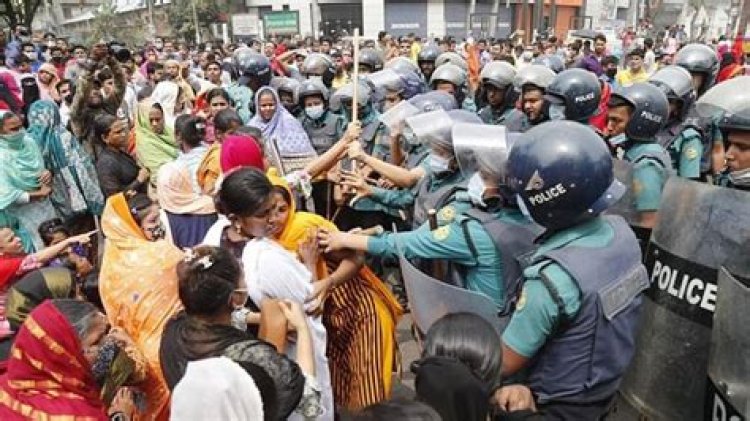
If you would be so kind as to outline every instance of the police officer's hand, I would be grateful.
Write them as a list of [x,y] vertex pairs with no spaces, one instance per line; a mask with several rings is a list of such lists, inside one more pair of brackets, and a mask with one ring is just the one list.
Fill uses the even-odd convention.
[[362,130],[360,122],[352,122],[348,124],[346,131],[344,135],[343,140],[348,143],[357,140],[361,137]]
[[529,410],[536,411],[536,409],[533,395],[530,389],[524,385],[516,384],[504,386],[496,391],[491,399],[492,403],[497,406],[508,412],[523,410]]
[[318,232],[318,242],[320,246],[324,247],[324,252],[329,253],[335,251],[341,250],[345,247],[342,240],[344,233],[329,231],[321,228]]
[[361,144],[358,142],[349,143],[347,153],[349,158],[362,161],[366,155],[362,148]]
[[357,173],[353,172],[341,171],[341,180],[340,184],[345,187],[347,191],[354,191],[355,195],[361,197],[367,197],[372,195],[373,191],[371,186],[367,183],[364,177]]

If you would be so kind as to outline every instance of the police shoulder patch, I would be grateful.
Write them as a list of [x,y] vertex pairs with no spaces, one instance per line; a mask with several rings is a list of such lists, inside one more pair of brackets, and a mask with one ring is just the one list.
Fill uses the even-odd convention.
[[698,156],[698,152],[695,147],[687,147],[684,152],[687,159],[692,160],[696,159]]
[[433,236],[435,240],[441,241],[445,240],[450,234],[450,227],[451,226],[447,225],[439,228],[433,231]]
[[455,217],[456,215],[456,211],[454,207],[449,205],[444,207],[439,211],[438,215],[439,219],[441,219],[444,221],[448,222],[452,221]]
[[525,307],[526,301],[526,290],[524,287],[521,292],[520,296],[517,302],[515,307],[515,311],[520,311]]

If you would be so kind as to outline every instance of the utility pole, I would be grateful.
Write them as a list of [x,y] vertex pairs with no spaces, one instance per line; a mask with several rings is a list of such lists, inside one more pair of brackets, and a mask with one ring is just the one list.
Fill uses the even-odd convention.
[[190,0],[192,11],[194,27],[195,27],[195,41],[196,45],[201,44],[200,30],[197,13],[195,2],[197,0]]

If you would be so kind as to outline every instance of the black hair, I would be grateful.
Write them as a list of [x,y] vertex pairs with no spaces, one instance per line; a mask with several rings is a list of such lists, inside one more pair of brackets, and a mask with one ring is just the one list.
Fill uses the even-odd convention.
[[149,62],[146,67],[147,73],[149,75],[153,74],[157,71],[159,70],[163,70],[164,67],[162,63],[156,62]]
[[149,85],[146,85],[141,88],[137,95],[137,98],[139,102],[145,99],[150,97],[153,92],[153,87]]
[[75,45],[73,45],[72,48],[69,49],[74,52],[76,51],[74,50],[80,49],[84,50],[84,52],[86,51],[86,47],[82,46],[84,45],[77,44]]
[[207,92],[205,97],[207,102],[210,104],[211,100],[216,97],[223,97],[227,101],[230,106],[233,106],[233,102],[230,96],[226,90],[222,88],[213,88]]
[[502,365],[501,339],[491,324],[476,314],[468,313],[452,313],[441,318],[430,327],[426,335],[422,354],[422,358],[437,356],[453,358],[461,362],[471,369],[473,373],[487,385],[491,387],[499,384],[499,375]]
[[341,421],[384,421],[399,420],[422,421],[440,421],[442,418],[434,409],[425,403],[401,398],[396,398],[369,406],[356,413],[342,414]]
[[221,63],[217,62],[219,61],[213,60],[215,61],[211,61],[206,64],[206,68],[207,68],[212,65],[214,65],[218,66],[220,71],[223,70]]
[[113,125],[118,121],[116,117],[110,114],[106,113],[100,113],[95,117],[93,122],[94,134],[96,141],[104,144],[103,138],[108,135]]
[[97,308],[92,304],[85,301],[74,299],[53,299],[51,301],[54,306],[65,318],[71,325],[77,333],[79,338],[83,338],[88,332],[92,316],[99,312]]
[[601,61],[601,66],[604,67],[610,64],[618,65],[619,64],[619,60],[616,56],[610,55],[603,57]]
[[177,264],[176,271],[179,282],[178,286],[179,296],[187,314],[194,315],[212,316],[224,311],[230,312],[230,295],[237,289],[241,272],[239,262],[231,253],[225,249],[209,246],[197,246],[191,250],[185,260],[181,261]]
[[224,215],[228,215],[232,214],[240,216],[247,216],[252,215],[256,212],[264,205],[272,191],[273,186],[263,172],[257,169],[249,167],[243,167],[228,174],[222,183],[220,190],[217,196],[217,210]]
[[147,215],[150,209],[154,202],[146,194],[142,193],[138,193],[132,196],[127,197],[127,203],[129,211],[135,222],[140,226],[144,217]]
[[639,48],[635,48],[628,52],[627,57],[635,56],[639,56],[640,58],[644,58],[645,53],[644,53],[643,49]]
[[648,37],[649,38],[645,38],[643,44],[644,42],[644,47],[648,48],[652,48],[654,45],[654,41],[652,38]]
[[263,138],[262,132],[259,128],[252,126],[240,126],[240,127],[236,129],[234,133],[237,134],[241,134],[251,136],[259,140]]
[[25,47],[32,47],[36,51],[35,45],[33,43],[29,42],[25,42],[21,44],[21,50],[22,52]]
[[214,118],[214,126],[216,130],[220,132],[225,133],[231,130],[235,124],[242,125],[242,121],[238,113],[234,110],[229,108],[219,111]]
[[45,246],[49,246],[53,240],[53,236],[58,233],[63,233],[66,237],[70,237],[70,233],[68,229],[60,218],[55,218],[48,220],[41,223],[38,228],[38,232]]
[[614,95],[609,99],[608,103],[608,107],[612,108],[616,107],[627,106],[630,110],[632,113],[633,109],[633,105],[629,102],[618,96]]
[[109,68],[105,68],[98,72],[96,79],[101,83],[103,83],[108,80],[114,78],[114,74],[113,73]]
[[179,136],[180,140],[191,148],[199,146],[204,139],[206,134],[206,121],[201,117],[189,115],[181,115],[176,118],[174,125],[175,135]]
[[594,42],[601,40],[605,42],[606,44],[607,40],[606,35],[605,35],[601,33],[597,33],[594,38]]
[[282,195],[283,200],[289,205],[293,204],[291,195],[288,189],[282,186],[277,185],[273,185],[273,193],[277,193],[281,195]]
[[73,85],[69,79],[60,79],[55,86],[55,87],[58,91],[62,85],[68,84],[71,85],[71,90],[73,86]]

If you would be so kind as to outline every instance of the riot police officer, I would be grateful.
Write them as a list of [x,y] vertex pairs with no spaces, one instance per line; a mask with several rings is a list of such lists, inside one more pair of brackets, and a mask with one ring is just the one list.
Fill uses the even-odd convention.
[[386,127],[379,120],[379,112],[373,107],[372,100],[372,90],[367,83],[361,80],[358,87],[358,92],[357,105],[353,104],[353,82],[348,83],[337,90],[331,97],[331,109],[340,109],[347,124],[352,120],[352,107],[358,106],[358,120],[361,126],[362,132],[360,138],[364,151],[368,154],[386,160],[389,154],[389,146]]
[[[531,251],[533,238],[538,231],[536,226],[529,223],[511,201],[512,197],[506,194],[505,183],[505,164],[507,157],[508,144],[503,128],[468,123],[455,125],[453,129],[454,144],[458,142],[468,148],[471,152],[462,152],[457,144],[456,156],[466,160],[458,163],[464,173],[470,174],[467,193],[473,209],[463,214],[454,214],[451,222],[432,231],[427,222],[414,231],[398,233],[385,233],[373,237],[343,232],[322,232],[319,242],[329,250],[352,249],[365,251],[372,255],[394,257],[399,250],[408,258],[442,259],[454,264],[462,278],[455,280],[467,289],[484,294],[496,304],[499,310],[505,310],[516,289],[506,281],[517,281],[520,276],[519,255]],[[459,136],[466,136],[466,140],[458,140]]]
[[386,111],[400,102],[405,99],[405,84],[400,74],[390,69],[385,69],[368,75],[367,80],[373,89],[373,103],[379,111]]
[[547,87],[555,77],[555,73],[543,65],[533,64],[525,67],[518,72],[513,82],[516,91],[520,93],[521,110],[515,109],[512,110],[506,120],[506,127],[509,131],[516,132],[524,132],[530,128],[549,120],[549,104],[545,99],[545,92]]
[[381,55],[378,51],[373,48],[364,48],[359,51],[359,72],[362,74],[367,74],[379,71],[383,69],[383,60]]
[[233,63],[239,77],[236,83],[226,89],[235,105],[235,107],[243,122],[247,124],[254,113],[253,95],[260,87],[268,85],[272,77],[272,73],[269,61],[264,55],[260,54],[249,48],[243,47],[234,51],[233,56]]
[[478,114],[485,124],[503,125],[514,108],[516,97],[513,87],[513,82],[516,75],[516,71],[514,67],[508,63],[503,61],[493,61],[484,66],[480,74],[481,86],[481,90],[478,96],[481,102],[488,104],[480,110]]
[[346,123],[344,117],[328,110],[329,91],[323,84],[321,80],[303,80],[298,89],[299,105],[302,110],[300,121],[312,142],[313,146],[318,154],[323,154],[337,141],[342,137],[346,127]]
[[612,94],[609,105],[606,136],[617,157],[632,164],[633,168],[632,175],[633,180],[631,188],[634,194],[634,206],[639,215],[638,226],[649,229],[654,227],[661,198],[661,193],[665,183],[672,170],[670,158],[666,151],[656,140],[655,136],[667,122],[669,111],[669,105],[665,94],[657,87],[648,83],[635,83]]
[[461,68],[464,72],[468,72],[468,66],[465,59],[460,55],[454,52],[447,51],[449,52],[444,52],[437,56],[435,60],[435,67],[436,69],[441,66],[449,63],[457,66]]
[[549,103],[549,120],[560,120],[565,119],[580,122],[586,124],[598,109],[601,98],[601,89],[600,82],[594,74],[582,69],[568,69],[556,75],[552,82],[547,86],[545,98]]
[[476,106],[473,100],[466,95],[467,81],[467,75],[465,70],[452,63],[445,63],[437,68],[433,73],[430,80],[430,88],[434,90],[440,90],[448,93],[454,96],[461,108],[470,111],[476,111]]
[[727,145],[726,156],[726,167],[717,178],[716,184],[737,189],[750,190],[750,109],[748,105],[750,101],[750,77],[742,76],[724,82],[710,89],[697,103],[698,111],[702,116],[716,119],[718,127],[721,131]]
[[565,70],[565,65],[560,56],[553,54],[546,54],[538,57],[533,60],[532,63],[533,64],[543,65],[555,73],[559,73]]
[[326,87],[330,90],[336,71],[334,62],[326,55],[318,53],[313,53],[306,57],[300,69],[301,74],[308,79],[320,79]]
[[417,58],[417,62],[420,70],[425,80],[430,80],[432,74],[436,67],[435,63],[437,58],[441,53],[440,48],[434,45],[429,45],[422,48],[419,53]]
[[612,160],[606,146],[592,128],[574,122],[554,121],[541,124],[522,134],[511,150],[508,162],[509,185],[526,214],[546,230],[537,243],[538,248],[526,260],[523,288],[510,321],[503,335],[503,375],[513,375],[526,368],[528,376],[526,381],[537,399],[537,407],[550,419],[573,420],[597,420],[604,414],[634,353],[636,332],[641,302],[640,293],[648,287],[648,275],[641,263],[640,247],[628,225],[619,216],[599,216],[602,212],[619,199],[626,188],[613,177]]
[[[719,68],[719,62],[716,53],[709,47],[703,44],[694,43],[687,45],[678,51],[673,60],[674,64],[684,68],[691,74],[696,97],[699,98],[715,84]],[[701,172],[704,176],[710,174],[715,174],[723,168],[724,156],[724,146],[721,134],[716,125],[711,119],[699,119],[696,111],[691,106],[685,118],[686,122],[700,129],[703,146],[703,153],[701,157]]]
[[704,149],[701,132],[704,128],[694,125],[690,120],[686,120],[687,113],[692,107],[695,100],[695,94],[690,73],[680,66],[667,66],[660,69],[650,77],[649,82],[658,87],[665,93],[669,102],[669,117],[666,125],[657,135],[658,142],[669,152],[673,167],[679,176],[692,179],[699,179],[701,175],[701,159]]
[[299,103],[298,96],[298,91],[300,84],[299,80],[283,76],[278,76],[271,79],[270,86],[276,89],[279,96],[280,101],[290,114],[299,119],[302,115],[302,110]]

